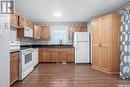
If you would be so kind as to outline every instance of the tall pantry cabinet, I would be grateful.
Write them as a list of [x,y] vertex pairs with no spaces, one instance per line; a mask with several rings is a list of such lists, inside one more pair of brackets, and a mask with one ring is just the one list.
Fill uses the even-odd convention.
[[92,20],[92,68],[102,71],[109,74],[118,74],[119,70],[120,54],[120,14],[116,13],[112,14],[111,14],[104,16],[103,17]]

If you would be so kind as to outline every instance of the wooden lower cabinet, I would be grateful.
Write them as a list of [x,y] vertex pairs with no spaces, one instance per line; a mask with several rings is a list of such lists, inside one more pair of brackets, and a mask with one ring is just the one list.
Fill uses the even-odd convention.
[[51,62],[59,62],[59,60],[60,56],[58,51],[52,51],[51,54],[52,59]]
[[15,52],[17,53],[10,53],[10,85],[11,85],[18,80],[19,76],[19,52]]
[[62,61],[70,62],[74,62],[74,57],[75,59],[74,54],[74,48],[39,48],[39,62],[53,62],[51,63],[56,62],[64,62]]
[[43,48],[39,48],[38,50],[38,54],[39,62],[43,62],[44,61],[43,56]]
[[44,58],[44,62],[52,62],[52,56],[50,51],[46,51],[47,52],[44,51],[42,52],[45,52],[43,58]]

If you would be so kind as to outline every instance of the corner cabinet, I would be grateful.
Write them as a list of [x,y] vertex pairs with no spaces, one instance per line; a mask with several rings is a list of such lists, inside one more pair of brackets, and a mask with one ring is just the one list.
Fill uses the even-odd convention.
[[112,14],[110,14],[100,18],[96,19],[95,18],[92,22],[92,29],[93,27],[92,32],[92,68],[102,71],[109,74],[118,74],[119,72],[120,55],[120,14],[116,13]]

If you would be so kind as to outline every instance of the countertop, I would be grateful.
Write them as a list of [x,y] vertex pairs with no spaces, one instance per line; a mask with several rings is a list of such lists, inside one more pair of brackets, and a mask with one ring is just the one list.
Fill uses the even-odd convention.
[[21,47],[36,48],[74,48],[73,45],[21,45]]

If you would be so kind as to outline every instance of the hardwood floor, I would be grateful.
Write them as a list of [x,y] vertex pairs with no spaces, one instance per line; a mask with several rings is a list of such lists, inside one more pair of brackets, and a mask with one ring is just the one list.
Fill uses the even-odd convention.
[[18,82],[10,87],[130,87],[130,80],[122,80],[118,77],[120,76],[113,76],[94,70],[93,71],[90,67],[90,65],[85,65],[65,64],[67,65],[59,64],[39,64],[37,68],[24,80],[22,82]]

